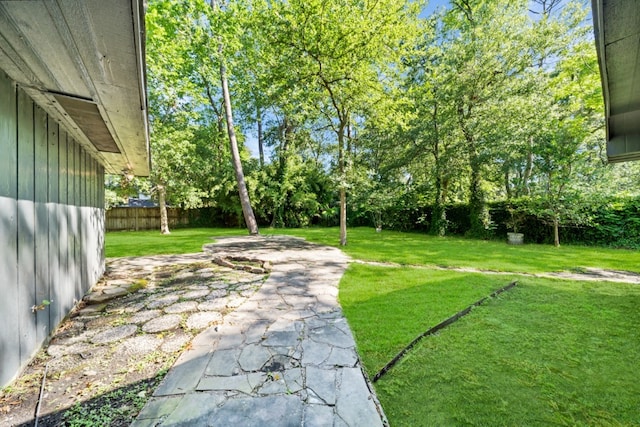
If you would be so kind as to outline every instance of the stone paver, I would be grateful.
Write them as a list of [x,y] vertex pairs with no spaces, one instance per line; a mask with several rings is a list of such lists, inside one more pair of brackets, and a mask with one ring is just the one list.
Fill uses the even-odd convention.
[[133,325],[124,325],[109,329],[102,332],[95,335],[91,338],[91,342],[95,344],[104,344],[120,340],[135,334],[137,330],[137,326]]
[[[338,284],[349,259],[338,249],[314,245],[297,238],[281,236],[251,237],[218,238],[218,243],[204,246],[209,256],[232,264],[241,257],[259,260],[272,269],[268,278],[254,294],[248,279],[246,297],[220,299],[226,291],[219,292],[196,288],[182,296],[182,301],[193,296],[209,298],[196,306],[203,318],[209,309],[219,314],[226,307],[216,324],[201,332],[176,362],[134,423],[135,427],[196,425],[221,426],[388,426],[387,421],[363,371],[356,351],[353,336],[337,302]],[[171,299],[159,297],[158,304]],[[174,305],[177,310],[187,305]],[[243,292],[239,285],[234,291]]]
[[182,320],[181,316],[177,314],[167,314],[148,321],[142,327],[142,331],[149,333],[154,333],[166,331],[171,330],[177,328]]
[[195,301],[187,301],[185,302],[177,303],[170,306],[164,309],[165,313],[172,314],[192,312],[197,310],[198,303]]
[[201,312],[192,314],[187,318],[186,324],[188,329],[197,329],[204,328],[214,323],[217,323],[221,321],[223,317],[221,313],[212,311],[207,312]]
[[146,354],[155,351],[162,343],[162,339],[154,335],[145,334],[127,339],[121,343],[117,351],[130,356]]
[[[139,415],[142,425],[155,425],[158,418],[179,419],[185,408],[179,405],[187,393],[196,390],[203,395],[217,396],[221,393],[220,405],[224,404],[228,383],[216,384],[205,373],[216,344],[222,337],[208,326],[220,323],[259,289],[266,279],[264,274],[258,275],[244,271],[222,268],[213,263],[211,253],[114,258],[107,259],[105,274],[53,335],[46,351],[48,375],[42,401],[42,413],[59,414],[76,401],[83,406],[106,391],[127,386],[136,387],[146,396],[148,388],[155,387],[162,369],[175,359],[174,374],[158,387],[148,409]],[[237,368],[236,374],[245,376],[245,383],[237,386],[234,392],[246,395],[263,384],[269,373],[260,371],[261,365],[246,373]],[[28,425],[26,419],[32,415],[26,411],[9,413],[10,423],[0,409],[0,425]],[[236,330],[227,328],[232,339]],[[268,353],[266,359],[271,360],[274,354]],[[43,425],[53,425],[43,421]]]
[[146,310],[137,312],[129,318],[129,322],[134,323],[145,323],[150,320],[154,319],[162,315],[162,311],[154,309],[155,310]]

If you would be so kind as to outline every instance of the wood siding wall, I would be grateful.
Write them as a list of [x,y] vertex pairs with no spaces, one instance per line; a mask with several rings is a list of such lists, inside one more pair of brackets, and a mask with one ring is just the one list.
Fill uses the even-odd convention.
[[[0,293],[0,387],[14,378],[44,342],[53,330],[73,307],[98,280],[104,271],[104,169],[92,157],[0,70]],[[32,307],[42,304],[46,300],[52,302],[42,310],[33,311]]]
[[[113,231],[138,230],[151,230],[155,229],[160,230],[160,212],[158,207],[139,208],[131,207],[123,207],[121,208],[112,208],[106,211],[106,231]],[[168,208],[167,213],[170,228],[179,225],[189,225],[189,217],[186,210],[175,208]]]

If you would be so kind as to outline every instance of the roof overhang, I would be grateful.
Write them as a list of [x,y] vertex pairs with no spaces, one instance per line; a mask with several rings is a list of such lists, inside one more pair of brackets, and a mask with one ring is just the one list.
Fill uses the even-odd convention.
[[592,0],[593,18],[597,52],[599,60],[605,105],[607,128],[607,154],[610,162],[619,162],[640,159],[640,6],[636,0]]
[[143,176],[149,175],[149,152],[145,64],[144,6],[142,0],[31,0],[27,1],[0,1],[0,68],[53,117],[103,165],[108,173],[132,173]]

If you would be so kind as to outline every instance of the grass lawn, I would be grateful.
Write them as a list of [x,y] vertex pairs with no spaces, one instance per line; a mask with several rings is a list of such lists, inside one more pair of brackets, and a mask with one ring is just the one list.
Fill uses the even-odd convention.
[[358,343],[359,351],[368,374],[372,377],[401,350],[418,335],[497,289],[511,282],[514,278],[502,276],[488,276],[476,273],[455,273],[444,271],[402,267],[392,268],[354,264],[349,267],[340,284],[340,302]]
[[[353,332],[366,370],[372,376],[416,336],[482,297],[516,279],[520,285],[473,310],[470,314],[437,334],[424,339],[374,386],[392,426],[546,426],[551,425],[592,426],[623,426],[640,425],[640,309],[640,285],[545,279],[513,275],[497,275],[437,270],[428,266],[462,267],[518,273],[534,273],[571,270],[587,267],[634,271],[640,271],[640,254],[635,251],[569,246],[555,247],[539,245],[509,246],[502,242],[433,237],[420,234],[385,231],[378,233],[368,228],[349,229],[349,245],[342,249],[355,259],[399,263],[401,268],[351,264],[340,284],[340,301]],[[108,233],[106,239],[106,256],[197,252],[215,236],[244,235],[244,229],[177,229],[166,237],[156,232]],[[288,230],[260,230],[264,234],[287,234],[299,236],[318,243],[337,246],[338,228]]]
[[[611,426],[640,425],[639,399],[640,393],[640,336],[637,332],[640,328],[640,286],[636,285],[524,278],[518,286],[482,306],[438,334],[424,339],[397,365],[375,384],[377,393],[392,426],[548,426],[552,425]],[[378,363],[380,352],[394,353],[395,342],[371,333],[372,323],[376,329],[383,324],[390,330],[418,321],[413,312],[394,303],[387,306],[384,317],[367,325],[360,320],[368,297],[361,292],[363,301],[355,302],[354,294],[345,299],[345,311],[356,336],[365,364]],[[424,291],[405,286],[408,299],[433,298],[432,282],[420,286]],[[466,279],[458,273],[446,272],[451,282]],[[349,278],[341,290],[341,296],[351,294]],[[501,279],[487,276],[487,282]],[[376,345],[383,348],[371,351]]]
[[[640,272],[640,252],[636,251],[567,245],[558,248],[548,245],[536,245],[510,246],[502,242],[474,240],[455,237],[440,238],[417,233],[407,233],[388,231],[377,233],[371,228],[360,227],[348,229],[349,243],[343,248],[344,252],[356,259],[412,265],[459,267],[467,267],[485,270],[530,273],[567,271],[583,267],[596,267]],[[212,243],[215,236],[245,235],[247,230],[224,228],[173,229],[170,235],[162,235],[156,230],[133,232],[106,232],[106,256],[111,257],[200,252],[203,244]],[[279,229],[263,228],[261,234],[286,234],[302,237],[312,242],[332,246],[338,246],[339,233],[337,228]]]
[[[528,244],[520,246],[509,245],[500,241],[488,241],[467,239],[458,237],[438,237],[417,233],[407,233],[384,230],[377,234],[373,228],[360,227],[348,229],[348,245],[342,249],[353,258],[371,261],[390,262],[408,265],[424,265],[456,267],[469,267],[485,270],[532,273],[562,271],[583,267],[593,267],[640,272],[640,251],[566,245],[556,248],[551,245]],[[331,246],[338,246],[339,238],[338,228],[310,228],[306,229],[273,230],[267,229],[260,230],[264,234],[289,234],[303,237],[310,241]]]
[[158,230],[113,232],[106,233],[105,244],[106,257],[140,256],[145,255],[173,254],[194,253],[201,252],[203,244],[214,243],[214,236],[229,236],[246,234],[245,230],[241,229],[219,228],[189,228],[187,229],[173,229],[169,235],[162,235]]
[[[340,301],[353,332],[366,369],[371,377],[417,335],[477,300],[517,278],[519,285],[482,306],[437,335],[426,338],[376,384],[375,388],[392,426],[525,426],[574,425],[623,426],[639,425],[640,367],[640,285],[588,282],[474,274],[407,267],[394,268],[351,264],[340,284]],[[343,250],[354,258],[411,265],[435,265],[530,273],[557,271],[586,267],[640,271],[640,256],[637,252],[575,246],[554,247],[538,245],[509,246],[501,242],[449,238],[358,228],[349,230],[349,245]],[[305,229],[286,231],[312,241],[335,246],[338,239],[338,229]]]

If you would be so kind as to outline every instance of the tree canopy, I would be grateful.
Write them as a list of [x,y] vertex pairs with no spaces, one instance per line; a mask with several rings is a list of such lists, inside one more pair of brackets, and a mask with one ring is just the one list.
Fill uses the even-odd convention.
[[[151,186],[171,204],[214,209],[219,222],[239,224],[248,223],[242,189],[238,192],[238,166],[244,169],[246,194],[260,223],[277,227],[340,224],[340,244],[347,244],[347,224],[369,224],[377,227],[418,228],[440,235],[458,231],[447,215],[455,204],[467,205],[466,233],[487,238],[497,226],[488,206],[503,201],[548,224],[559,244],[558,228],[589,223],[589,201],[622,195],[638,195],[636,164],[608,165],[604,153],[603,102],[588,7],[583,0],[454,0],[427,17],[422,2],[403,0],[229,0],[225,2],[150,0],[147,15],[147,51],[153,168]],[[225,138],[236,134],[237,157]],[[225,111],[225,83],[229,102]]]

